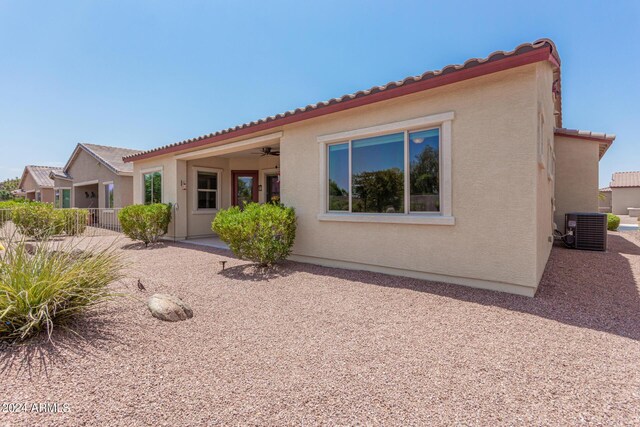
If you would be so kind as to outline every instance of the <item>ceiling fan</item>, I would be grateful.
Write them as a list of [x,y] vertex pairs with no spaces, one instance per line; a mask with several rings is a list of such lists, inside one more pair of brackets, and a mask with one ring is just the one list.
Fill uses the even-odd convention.
[[259,154],[262,156],[260,157],[269,156],[279,156],[280,154],[280,152],[272,149],[271,147],[263,147],[260,152],[252,153],[255,154]]

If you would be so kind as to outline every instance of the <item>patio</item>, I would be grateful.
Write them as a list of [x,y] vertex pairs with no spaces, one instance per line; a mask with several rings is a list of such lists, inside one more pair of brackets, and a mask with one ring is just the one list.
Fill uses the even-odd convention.
[[[69,413],[3,413],[2,421],[9,424],[164,425],[295,424],[516,425],[636,424],[640,422],[640,372],[636,363],[640,358],[640,246],[632,233],[610,233],[608,253],[582,252],[555,246],[536,299],[367,272],[341,270],[288,262],[274,270],[262,271],[232,257],[229,251],[186,243],[161,243],[146,250],[126,240],[116,241],[130,263],[129,278],[114,287],[135,297],[118,299],[91,318],[75,326],[86,340],[61,331],[55,333],[55,344],[4,348],[2,355],[4,402],[56,402],[69,404]],[[193,305],[194,319],[178,323],[163,323],[149,316],[144,300],[156,292],[172,293]],[[137,278],[141,279],[147,291],[137,291]],[[220,260],[228,261],[226,270],[220,271]],[[107,244],[114,237],[98,237]]]

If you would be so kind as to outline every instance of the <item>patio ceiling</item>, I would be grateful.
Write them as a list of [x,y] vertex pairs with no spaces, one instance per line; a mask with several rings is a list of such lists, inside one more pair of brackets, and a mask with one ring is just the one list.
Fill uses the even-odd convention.
[[273,133],[243,140],[223,145],[193,151],[186,153],[175,155],[174,158],[181,160],[192,160],[210,157],[252,157],[259,158],[260,154],[256,154],[261,148],[268,147],[275,149],[279,149],[279,144],[283,131]]

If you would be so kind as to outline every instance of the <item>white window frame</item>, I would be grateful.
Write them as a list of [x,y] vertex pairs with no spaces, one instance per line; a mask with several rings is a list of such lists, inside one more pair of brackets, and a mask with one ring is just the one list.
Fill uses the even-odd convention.
[[40,202],[42,201],[42,197],[41,192],[40,190],[36,190],[35,193],[34,197],[34,201]]
[[[321,210],[317,216],[317,220],[324,221],[420,224],[443,225],[455,225],[455,219],[452,213],[452,163],[451,159],[452,141],[452,122],[455,116],[454,111],[437,114],[375,126],[320,136],[316,139],[319,144],[320,162],[320,184],[319,205]],[[328,211],[328,147],[335,144],[348,143],[355,139],[377,136],[394,133],[405,132],[405,189],[409,188],[407,182],[409,174],[406,164],[410,161],[407,145],[407,137],[409,132],[428,129],[440,127],[440,163],[439,167],[440,175],[440,212],[409,212],[410,198],[409,190],[405,191],[405,212],[389,214],[383,213],[351,213],[351,196],[349,200],[349,212]],[[349,194],[351,195],[351,157],[349,157]],[[348,155],[351,156],[351,148]]]
[[[115,209],[115,186],[114,181],[108,181],[102,183],[102,187],[104,192],[104,194],[105,200],[104,198],[105,205],[105,209]],[[106,188],[109,184],[113,186],[112,192],[114,195],[114,206],[108,206],[107,199],[108,201],[107,194],[108,194],[106,190],[108,190]]]
[[[223,173],[223,169],[205,167],[193,166],[191,174],[191,181],[193,182],[192,195],[193,202],[192,203],[192,214],[200,215],[207,214],[214,214],[220,210],[221,196],[221,184]],[[214,190],[198,190],[198,172],[213,173],[217,174],[217,188]],[[211,192],[215,191],[216,195],[216,209],[208,209],[198,208],[198,191],[206,191]]]
[[164,199],[165,184],[163,166],[159,166],[157,167],[153,167],[140,170],[140,177],[139,184],[141,189],[140,194],[140,203],[145,205],[145,184],[144,179],[145,175],[155,172],[161,172],[161,189],[160,202],[158,203],[163,203]]

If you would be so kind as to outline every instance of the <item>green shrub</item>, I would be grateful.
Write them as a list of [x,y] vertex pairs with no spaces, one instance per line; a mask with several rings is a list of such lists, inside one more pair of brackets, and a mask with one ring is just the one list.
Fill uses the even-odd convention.
[[60,217],[61,222],[62,220],[64,233],[70,236],[74,236],[82,234],[86,229],[88,222],[89,214],[89,210],[85,209],[72,208],[70,209],[60,209],[55,211]]
[[212,224],[212,229],[222,239],[239,258],[253,261],[263,266],[268,266],[289,256],[295,239],[296,229],[296,219],[294,209],[278,205],[250,203],[246,205],[242,211],[239,207],[233,207],[218,212]]
[[163,235],[167,233],[168,227],[171,220],[171,205],[163,204],[152,204],[148,205],[131,205],[119,210],[118,217],[124,234],[132,239],[144,242],[146,247],[150,243],[155,243]]
[[620,217],[617,216],[611,213],[607,213],[607,221],[608,221],[607,225],[607,229],[611,231],[616,231],[620,223]]
[[54,326],[62,325],[75,316],[84,312],[114,295],[107,289],[107,285],[121,277],[122,263],[117,253],[110,249],[81,251],[68,243],[57,245],[47,241],[29,248],[23,240],[3,242],[6,250],[0,257],[0,340],[14,341],[26,339],[46,330],[50,336]]
[[24,205],[29,202],[25,199],[13,199],[15,200],[0,201],[0,227],[7,221],[11,220],[12,215],[12,211],[15,207]]
[[64,222],[62,216],[55,210],[51,204],[35,202],[18,205],[12,209],[11,217],[19,232],[25,236],[41,240],[47,237],[60,234],[64,231]]

